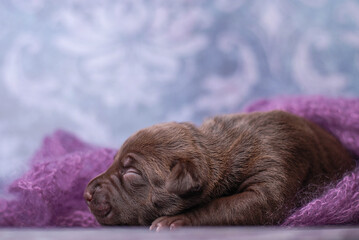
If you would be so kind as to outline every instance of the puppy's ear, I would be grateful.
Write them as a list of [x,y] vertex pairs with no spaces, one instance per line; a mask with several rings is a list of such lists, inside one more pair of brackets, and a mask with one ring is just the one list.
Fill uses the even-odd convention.
[[182,160],[177,160],[174,164],[169,175],[166,180],[166,184],[165,186],[168,192],[173,193],[180,196],[184,198],[199,194],[202,192],[204,186],[203,181],[198,174],[198,170],[193,162]]

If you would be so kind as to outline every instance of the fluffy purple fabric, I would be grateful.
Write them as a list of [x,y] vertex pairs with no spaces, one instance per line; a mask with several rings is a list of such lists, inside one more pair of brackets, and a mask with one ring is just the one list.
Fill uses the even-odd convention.
[[[82,198],[83,191],[88,181],[93,177],[103,171],[111,164],[115,151],[110,149],[95,147],[81,141],[74,136],[63,131],[57,131],[52,136],[45,138],[42,146],[32,159],[29,171],[21,178],[13,182],[9,188],[12,198],[0,199],[0,226],[35,226],[40,227],[55,226],[68,227],[73,226],[92,227],[99,226],[88,210]],[[359,99],[331,99],[319,97],[300,97],[296,98],[282,98],[271,100],[265,100],[257,102],[247,108],[246,112],[280,109],[302,116],[320,125],[332,133],[352,152],[354,157],[358,160],[359,152]],[[297,210],[284,222],[283,226],[305,226],[339,224],[357,224],[359,220],[359,167],[345,176],[342,180],[332,186],[320,197],[313,200],[302,208]]]
[[9,199],[0,199],[0,226],[33,226],[37,227],[52,226],[70,227],[71,226],[93,227],[99,225],[88,210],[83,198],[83,191],[88,181],[93,177],[106,169],[111,164],[115,151],[110,149],[95,147],[81,141],[74,136],[63,131],[57,131],[51,136],[44,139],[43,144],[39,151],[35,154],[31,161],[31,167],[25,175],[12,183],[9,187],[9,192],[13,194],[13,197]]
[[[338,138],[347,149],[351,151],[355,160],[359,161],[359,99],[331,99],[320,97],[298,97],[296,98],[283,98],[259,101],[253,104],[246,109],[248,112],[259,111],[266,111],[278,109],[290,112],[308,119],[316,123],[326,129]],[[359,224],[359,166],[352,171],[348,173],[337,183],[332,186],[320,197],[313,200],[303,207],[297,210],[289,217],[284,221],[283,226],[309,226],[326,225],[355,224]]]

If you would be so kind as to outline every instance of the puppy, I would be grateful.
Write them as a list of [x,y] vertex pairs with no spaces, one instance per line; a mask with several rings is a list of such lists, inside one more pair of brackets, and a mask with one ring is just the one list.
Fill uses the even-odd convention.
[[217,225],[270,225],[279,224],[296,208],[301,206],[312,197],[321,193],[322,186],[341,177],[343,173],[355,167],[353,159],[336,138],[316,125],[304,119],[282,111],[273,111],[264,113],[238,114],[219,116],[206,120],[201,126],[197,127],[189,123],[163,123],[139,131],[127,139],[116,155],[113,163],[108,170],[90,181],[85,191],[84,196],[90,209],[100,224],[107,225],[151,225],[150,229],[157,230],[182,226]]

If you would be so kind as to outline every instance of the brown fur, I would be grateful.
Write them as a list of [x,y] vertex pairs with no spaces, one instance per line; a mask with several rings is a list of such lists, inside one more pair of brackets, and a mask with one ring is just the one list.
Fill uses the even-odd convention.
[[159,124],[139,131],[127,140],[118,152],[111,167],[105,172],[92,180],[85,191],[85,197],[91,210],[101,224],[108,225],[148,225],[152,224],[151,229],[160,229],[164,227],[176,227],[184,225],[266,225],[279,224],[287,217],[291,210],[303,204],[303,199],[307,200],[320,192],[321,186],[340,177],[344,172],[353,168],[354,161],[338,140],[318,126],[306,120],[282,111],[273,111],[265,113],[237,114],[220,116],[206,120],[200,127],[187,123],[169,123]]

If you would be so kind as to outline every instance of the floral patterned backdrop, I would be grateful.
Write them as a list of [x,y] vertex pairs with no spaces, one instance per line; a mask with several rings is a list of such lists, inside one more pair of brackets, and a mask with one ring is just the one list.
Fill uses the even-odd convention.
[[178,0],[174,1],[162,0],[85,0],[0,0],[0,187],[26,170],[28,160],[40,144],[44,136],[59,128],[73,132],[84,140],[99,145],[117,148],[131,134],[141,128],[163,121],[191,121],[198,124],[207,116],[238,111],[246,104],[256,99],[281,95],[300,95],[317,94],[333,96],[359,96],[359,1],[349,0],[334,1],[326,0],[273,0],[269,1],[251,0]]

